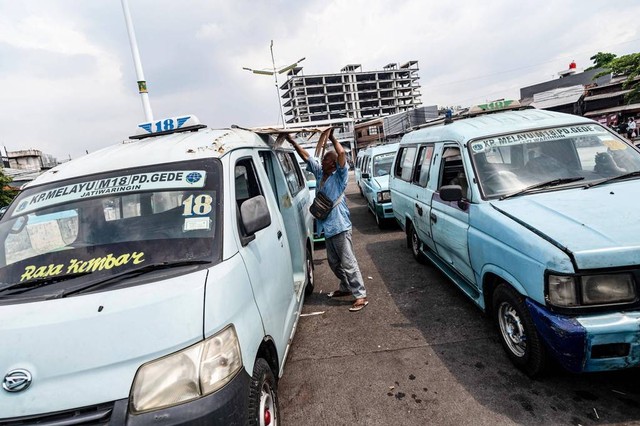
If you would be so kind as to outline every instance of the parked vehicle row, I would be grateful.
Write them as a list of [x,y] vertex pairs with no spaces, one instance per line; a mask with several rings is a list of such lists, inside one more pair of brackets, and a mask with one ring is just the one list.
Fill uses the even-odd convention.
[[394,157],[398,148],[398,144],[392,144],[372,146],[361,151],[357,158],[356,167],[356,182],[359,188],[360,192],[366,199],[368,208],[372,212],[379,227],[383,227],[387,221],[394,218],[389,188],[389,177]]
[[0,392],[0,423],[28,425],[35,424],[265,424],[278,423],[277,389],[306,294],[313,290],[313,243],[308,186],[292,149],[276,148],[272,137],[238,129],[209,129],[191,115],[141,124],[142,134],[47,171],[26,186],[0,220],[0,340],[6,343],[0,354],[2,385]]

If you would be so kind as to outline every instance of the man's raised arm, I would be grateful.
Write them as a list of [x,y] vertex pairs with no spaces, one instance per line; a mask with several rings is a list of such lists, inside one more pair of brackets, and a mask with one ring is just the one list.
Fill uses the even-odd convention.
[[335,151],[337,155],[337,161],[341,168],[344,168],[346,163],[346,153],[341,143],[337,140],[333,134],[333,130],[332,130],[329,137],[334,147]]
[[292,134],[286,133],[285,136],[288,141],[294,148],[301,158],[306,162],[309,157],[309,155],[307,151],[299,145],[297,143],[291,135]]

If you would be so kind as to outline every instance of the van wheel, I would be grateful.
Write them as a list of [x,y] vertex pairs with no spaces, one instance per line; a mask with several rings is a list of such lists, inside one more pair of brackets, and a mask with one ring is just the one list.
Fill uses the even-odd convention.
[[252,377],[250,387],[248,409],[248,424],[252,426],[263,426],[270,425],[277,426],[279,422],[279,414],[277,392],[277,383],[270,367],[266,360],[258,358],[255,363]]
[[308,247],[306,250],[306,277],[305,288],[304,292],[305,296],[309,296],[313,293],[314,287],[314,268],[312,256]]
[[421,244],[422,244],[412,223],[410,223],[407,230],[407,241],[408,245],[412,252],[414,259],[420,263],[425,263],[425,257],[420,250]]
[[542,375],[546,367],[546,352],[529,312],[524,302],[524,297],[506,284],[500,284],[495,290],[493,296],[493,315],[500,334],[502,345],[511,361],[531,378]]

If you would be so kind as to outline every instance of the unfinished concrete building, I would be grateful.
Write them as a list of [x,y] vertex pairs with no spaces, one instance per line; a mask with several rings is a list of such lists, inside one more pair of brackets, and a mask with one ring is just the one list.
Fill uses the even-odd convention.
[[356,121],[364,119],[388,115],[413,109],[421,104],[417,61],[410,61],[399,66],[395,63],[391,63],[376,71],[362,71],[361,64],[353,64],[343,67],[340,73],[312,75],[302,75],[302,67],[293,68],[288,74],[288,79],[280,88],[283,92],[282,97],[284,101],[286,123],[301,123],[344,118],[350,118]]

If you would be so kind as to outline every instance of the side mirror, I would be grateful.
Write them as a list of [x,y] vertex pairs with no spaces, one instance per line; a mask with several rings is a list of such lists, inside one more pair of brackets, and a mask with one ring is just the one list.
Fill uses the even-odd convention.
[[362,173],[361,176],[361,178],[365,179],[369,179],[370,178],[370,174],[368,173]]
[[258,231],[268,227],[271,223],[270,215],[265,198],[261,195],[259,195],[249,199],[242,203],[240,210],[242,224],[247,235],[251,236]]
[[461,201],[463,197],[462,190],[461,186],[457,185],[447,185],[440,187],[439,192],[440,197],[443,201],[452,202],[457,202]]

